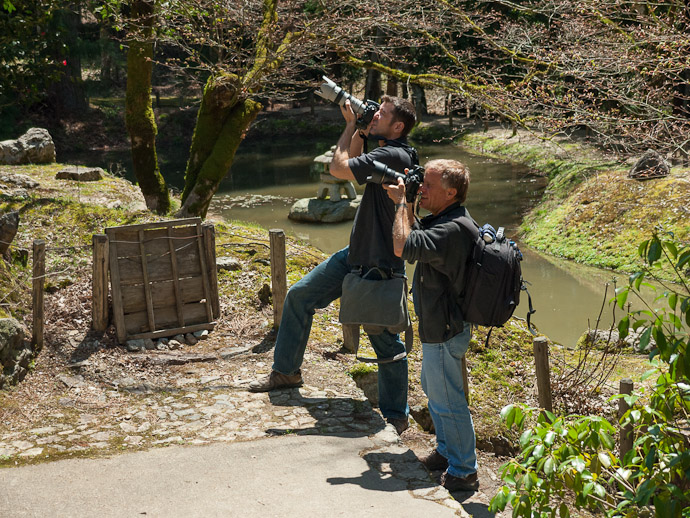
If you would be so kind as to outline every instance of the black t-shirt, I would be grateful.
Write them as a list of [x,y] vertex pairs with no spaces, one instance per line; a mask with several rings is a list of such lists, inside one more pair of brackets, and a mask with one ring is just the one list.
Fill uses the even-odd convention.
[[[372,267],[377,266],[402,271],[405,267],[402,259],[394,255],[393,248],[392,228],[395,214],[394,204],[380,184],[367,183],[366,178],[374,172],[372,161],[381,162],[397,172],[404,173],[405,168],[412,168],[414,164],[409,151],[393,142],[375,149],[370,152],[348,160],[348,164],[359,184],[367,184],[359,207],[355,216],[350,238],[350,245],[348,263],[354,266]],[[406,143],[404,139],[398,142]]]

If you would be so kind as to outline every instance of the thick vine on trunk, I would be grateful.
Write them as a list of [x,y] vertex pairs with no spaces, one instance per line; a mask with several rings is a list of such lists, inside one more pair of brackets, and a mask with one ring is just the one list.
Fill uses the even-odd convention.
[[170,209],[170,199],[166,183],[160,172],[156,152],[155,139],[157,131],[151,100],[151,83],[153,48],[152,34],[154,6],[154,0],[137,0],[132,3],[131,17],[135,28],[131,32],[127,57],[126,124],[131,143],[134,172],[149,210],[165,215]]

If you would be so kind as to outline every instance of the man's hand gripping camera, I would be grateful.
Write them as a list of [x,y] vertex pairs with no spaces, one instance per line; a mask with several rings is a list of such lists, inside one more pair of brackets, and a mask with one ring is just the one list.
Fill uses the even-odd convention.
[[397,184],[398,178],[402,178],[405,185],[405,195],[407,203],[414,203],[419,189],[424,179],[424,168],[416,164],[411,170],[407,170],[405,174],[396,172],[381,162],[373,161],[373,165],[375,169],[375,173],[367,177],[367,182],[381,184]]

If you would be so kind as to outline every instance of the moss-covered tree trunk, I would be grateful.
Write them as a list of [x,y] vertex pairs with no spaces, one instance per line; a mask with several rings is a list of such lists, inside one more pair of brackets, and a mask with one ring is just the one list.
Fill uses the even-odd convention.
[[247,130],[262,108],[261,104],[252,100],[239,98],[240,81],[236,75],[227,74],[210,77],[206,85],[198,116],[185,175],[185,185],[182,197],[182,206],[176,215],[180,217],[196,216],[205,217],[212,198],[233,162],[235,154]]
[[134,172],[145,200],[148,209],[162,215],[170,210],[170,199],[166,183],[160,172],[156,154],[155,139],[157,131],[151,100],[151,84],[153,45],[154,0],[136,0],[131,3],[132,28],[129,37],[129,48],[127,57],[126,125],[130,137]]
[[294,33],[288,32],[277,47],[272,37],[277,19],[278,0],[263,0],[263,21],[257,37],[253,64],[243,77],[228,73],[218,73],[210,77],[206,84],[192,142],[185,177],[185,185],[182,198],[182,206],[176,215],[180,217],[198,216],[204,218],[212,198],[229,170],[237,150],[247,130],[263,106],[249,97],[261,87],[262,78],[269,72],[280,66],[286,50],[290,46]]

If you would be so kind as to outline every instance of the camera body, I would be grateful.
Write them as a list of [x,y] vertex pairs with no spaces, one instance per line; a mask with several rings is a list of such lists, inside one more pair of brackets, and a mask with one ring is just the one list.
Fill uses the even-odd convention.
[[418,190],[424,179],[424,169],[421,165],[416,165],[406,173],[398,173],[381,162],[373,161],[375,172],[366,179],[368,183],[388,184],[397,183],[398,178],[402,178],[405,185],[406,202],[410,203],[414,203]]
[[374,114],[378,111],[380,104],[371,100],[362,101],[347,93],[325,76],[323,76],[324,83],[320,86],[320,90],[315,91],[315,94],[327,100],[343,106],[348,99],[354,112],[358,116],[356,124],[357,128],[365,129],[373,119]]

